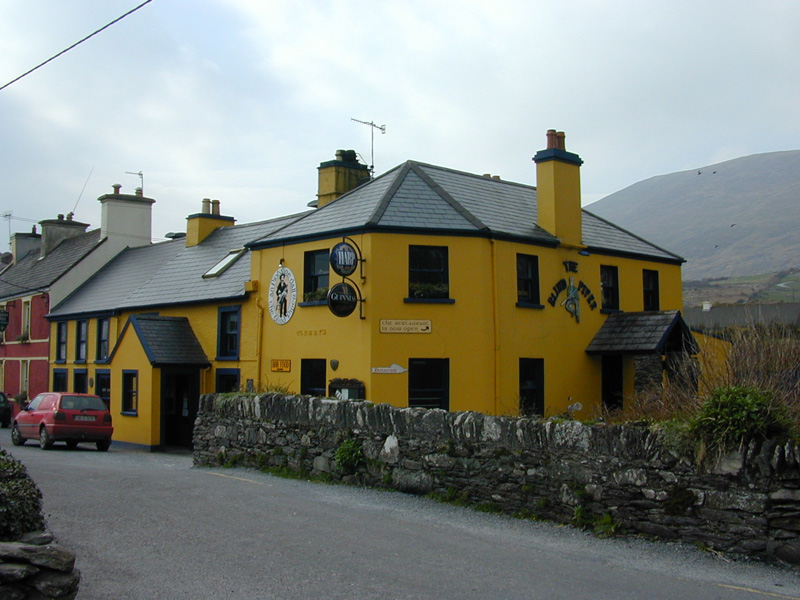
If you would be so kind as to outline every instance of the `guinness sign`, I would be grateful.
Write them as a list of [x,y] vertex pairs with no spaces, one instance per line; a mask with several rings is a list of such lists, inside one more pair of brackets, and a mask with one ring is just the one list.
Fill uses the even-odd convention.
[[330,288],[327,298],[327,304],[332,313],[339,317],[346,317],[353,313],[359,301],[358,293],[354,287],[347,283],[342,282],[337,284]]

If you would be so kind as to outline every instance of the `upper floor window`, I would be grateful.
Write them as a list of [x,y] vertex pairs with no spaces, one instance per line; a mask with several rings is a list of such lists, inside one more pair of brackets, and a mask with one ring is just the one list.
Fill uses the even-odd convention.
[[413,299],[449,299],[448,247],[442,246],[424,246],[410,245],[409,250],[409,287],[408,298]]
[[96,356],[96,361],[103,361],[108,359],[109,349],[109,318],[99,318],[97,321],[97,333]]
[[614,266],[601,265],[600,269],[601,278],[602,300],[602,309],[611,310],[619,310],[619,291],[618,268]]
[[538,256],[523,254],[517,254],[517,303],[525,305],[539,305],[540,301],[539,288]]
[[75,362],[86,362],[87,346],[88,322],[84,320],[76,321],[76,343]]
[[202,275],[203,278],[213,278],[220,275],[238,260],[244,253],[245,249],[243,248],[239,248],[228,251],[230,252]]
[[24,339],[30,339],[31,333],[31,300],[24,300],[22,303],[22,318],[21,337]]
[[220,359],[238,359],[239,353],[240,323],[240,306],[219,307],[218,318],[218,342],[217,357]]
[[304,279],[303,300],[306,302],[326,300],[329,286],[329,249],[305,252],[304,259]]
[[56,323],[56,346],[55,361],[61,363],[65,362],[67,358],[67,337],[68,323],[65,321],[61,321]]
[[659,290],[659,276],[658,271],[645,269],[643,272],[643,303],[645,311],[656,311],[660,310]]

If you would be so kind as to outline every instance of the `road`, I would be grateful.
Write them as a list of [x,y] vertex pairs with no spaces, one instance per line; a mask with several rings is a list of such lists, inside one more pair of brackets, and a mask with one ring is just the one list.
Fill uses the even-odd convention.
[[82,579],[78,600],[279,599],[559,599],[736,600],[800,599],[800,572],[751,562],[730,562],[692,547],[633,539],[598,539],[572,528],[481,513],[403,494],[282,479],[250,470],[193,468],[189,454],[147,453],[112,448],[104,454],[83,443],[74,451],[61,445],[44,452],[31,442],[21,448],[11,446],[8,428],[0,431],[0,445],[23,462],[43,493],[46,518],[60,543],[76,552]]

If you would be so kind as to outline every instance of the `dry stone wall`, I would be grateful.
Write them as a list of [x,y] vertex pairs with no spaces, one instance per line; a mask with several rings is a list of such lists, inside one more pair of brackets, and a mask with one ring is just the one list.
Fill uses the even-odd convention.
[[236,465],[286,469],[362,485],[388,487],[417,494],[431,493],[498,511],[539,517],[560,522],[611,523],[624,530],[660,538],[697,543],[721,551],[800,564],[800,447],[792,442],[766,441],[720,459],[710,466],[698,466],[691,449],[674,444],[670,435],[644,426],[587,425],[574,421],[544,421],[410,408],[396,408],[386,404],[273,394],[255,396],[203,395],[194,433],[194,463],[201,466]]

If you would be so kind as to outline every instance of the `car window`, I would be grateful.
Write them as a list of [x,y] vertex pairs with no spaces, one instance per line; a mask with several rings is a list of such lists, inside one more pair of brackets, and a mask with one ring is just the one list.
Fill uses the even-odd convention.
[[40,402],[41,403],[45,396],[44,394],[41,394],[36,397],[27,405],[27,409],[30,410],[37,410],[39,406]]
[[51,394],[43,398],[40,402],[38,406],[38,410],[49,410],[53,408],[54,402],[54,398]]
[[62,396],[61,403],[60,405],[63,410],[106,410],[106,406],[100,397],[96,396]]

